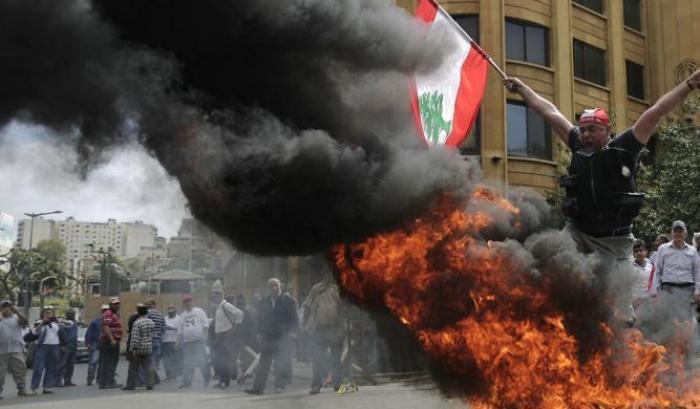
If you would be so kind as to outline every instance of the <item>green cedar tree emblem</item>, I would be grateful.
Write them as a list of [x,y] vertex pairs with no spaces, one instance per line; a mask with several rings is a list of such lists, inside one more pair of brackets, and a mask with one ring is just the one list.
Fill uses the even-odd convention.
[[443,130],[446,135],[450,133],[452,121],[446,121],[443,117],[443,94],[436,91],[421,94],[419,98],[419,104],[421,117],[424,125],[424,130],[427,140],[433,145],[438,143],[440,134]]

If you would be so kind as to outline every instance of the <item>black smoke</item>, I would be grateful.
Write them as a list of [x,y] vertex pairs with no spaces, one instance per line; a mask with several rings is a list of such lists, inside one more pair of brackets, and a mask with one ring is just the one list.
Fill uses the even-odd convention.
[[242,250],[262,254],[299,254],[322,250],[334,243],[359,240],[377,231],[394,228],[407,218],[422,213],[436,196],[448,190],[461,197],[470,190],[469,167],[455,154],[425,150],[414,131],[409,111],[406,77],[417,65],[439,60],[442,45],[427,46],[419,41],[422,28],[405,12],[385,0],[336,1],[204,1],[10,0],[0,3],[1,88],[0,127],[13,119],[47,125],[78,145],[81,171],[85,172],[102,159],[105,146],[135,139],[142,143],[180,183],[194,215]]

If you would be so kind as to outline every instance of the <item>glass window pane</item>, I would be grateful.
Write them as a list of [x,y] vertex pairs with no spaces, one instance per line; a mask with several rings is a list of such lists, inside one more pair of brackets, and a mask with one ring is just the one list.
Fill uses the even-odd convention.
[[544,28],[531,26],[526,26],[526,61],[542,65],[548,65],[547,56],[547,40],[546,31]]
[[626,61],[627,87],[627,91],[628,95],[641,99],[645,99],[644,84],[644,76],[643,74],[644,70],[643,66],[630,61]]
[[580,41],[574,40],[573,48],[574,54],[574,76],[580,78],[584,78],[585,76],[584,66],[583,62],[584,58],[583,49],[583,45]]
[[527,156],[527,123],[526,106],[512,103],[507,103],[507,124],[508,146],[508,153],[512,155],[521,156]]
[[603,51],[587,44],[585,44],[585,59],[586,79],[595,83],[602,85],[606,85],[605,60]]
[[603,12],[603,5],[602,0],[574,0],[574,2],[584,6],[592,10],[602,14]]
[[458,24],[461,28],[462,27],[473,40],[478,43],[479,41],[479,20],[478,15],[454,15],[453,18]]
[[639,31],[641,31],[641,7],[640,0],[624,0],[624,24],[629,27]]
[[466,155],[480,155],[480,130],[481,124],[480,113],[479,113],[472,128],[468,137],[462,144],[459,148],[461,154]]
[[543,118],[533,110],[528,108],[527,111],[527,122],[528,144],[528,156],[543,159],[551,159],[551,153],[548,128]]
[[524,36],[524,26],[510,22],[506,22],[506,58],[521,61],[525,61]]

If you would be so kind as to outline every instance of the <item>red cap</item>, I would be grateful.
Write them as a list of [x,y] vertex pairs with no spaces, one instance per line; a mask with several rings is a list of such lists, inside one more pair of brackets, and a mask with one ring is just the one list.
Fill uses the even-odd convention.
[[183,302],[186,301],[191,301],[192,299],[192,298],[191,294],[185,294],[182,296],[182,300]]
[[579,125],[587,123],[593,123],[601,125],[608,127],[610,123],[609,121],[609,117],[606,111],[600,108],[593,109],[588,109],[584,110],[579,119]]

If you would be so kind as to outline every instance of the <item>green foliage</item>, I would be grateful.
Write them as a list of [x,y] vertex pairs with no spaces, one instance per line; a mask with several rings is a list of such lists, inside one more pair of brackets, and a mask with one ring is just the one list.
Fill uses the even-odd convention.
[[[652,162],[642,165],[638,174],[639,190],[647,194],[647,201],[635,222],[634,231],[636,237],[642,238],[648,243],[652,242],[658,234],[669,232],[672,221],[681,219],[687,223],[689,232],[700,231],[700,128],[685,120],[674,120],[660,126],[656,146],[656,156]],[[680,108],[681,116],[698,112],[700,105],[700,98],[689,98]]]
[[[561,204],[565,196],[565,190],[557,184],[557,187],[553,190],[546,193],[545,197],[550,207],[550,223],[552,228],[561,229],[564,225],[566,220],[561,208]],[[555,177],[557,181],[562,176],[568,174],[567,169],[570,163],[571,155],[568,148],[562,143],[557,143],[556,146],[558,150],[558,158],[560,158],[558,165],[555,171]]]
[[74,297],[68,301],[68,306],[72,308],[76,308],[81,309],[84,307],[84,303],[83,302],[80,298]]
[[33,292],[37,293],[42,281],[45,288],[59,289],[65,286],[66,282],[70,277],[66,269],[66,249],[62,240],[54,239],[41,241],[37,244],[35,252],[18,248],[12,249],[7,255],[0,255],[0,264],[4,264],[7,270],[0,272],[0,294],[16,303],[16,295],[25,285],[28,278]]

